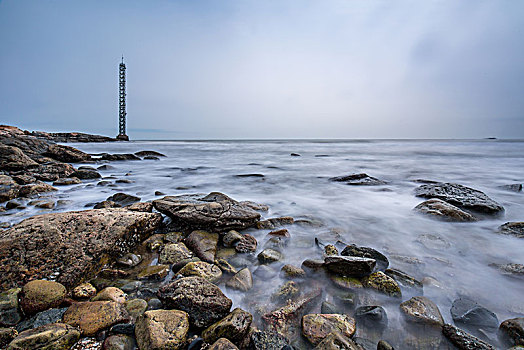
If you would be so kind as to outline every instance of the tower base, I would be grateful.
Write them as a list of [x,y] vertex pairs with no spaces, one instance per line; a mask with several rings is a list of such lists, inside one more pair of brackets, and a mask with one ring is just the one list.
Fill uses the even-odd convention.
[[120,135],[116,136],[116,139],[120,141],[129,141],[129,137],[125,134],[118,134]]

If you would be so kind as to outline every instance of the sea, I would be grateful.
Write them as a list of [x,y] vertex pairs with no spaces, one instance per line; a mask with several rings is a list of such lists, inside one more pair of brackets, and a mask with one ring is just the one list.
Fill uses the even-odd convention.
[[[291,238],[287,246],[283,247],[284,262],[298,266],[307,258],[320,259],[323,251],[315,244],[315,237],[323,244],[339,242],[374,248],[387,256],[392,266],[424,282],[424,294],[438,305],[446,322],[452,323],[450,308],[455,298],[468,297],[495,313],[500,321],[524,315],[524,279],[501,273],[493,264],[524,263],[524,239],[497,233],[498,226],[510,221],[524,221],[524,192],[510,191],[503,186],[524,182],[524,141],[496,140],[262,140],[214,141],[140,141],[105,143],[79,143],[68,144],[90,154],[109,153],[132,153],[144,150],[157,151],[167,156],[156,160],[107,162],[109,169],[100,171],[102,179],[86,181],[79,185],[63,186],[52,196],[63,204],[51,211],[84,210],[118,192],[135,195],[146,201],[157,199],[156,190],[168,195],[221,192],[237,200],[248,200],[268,205],[270,210],[262,214],[263,218],[286,216],[309,220],[316,225],[288,225]],[[482,191],[505,208],[504,214],[470,223],[442,222],[416,212],[412,209],[425,199],[415,197],[414,192],[422,180],[458,183]],[[230,291],[226,293],[236,305],[255,312],[256,302],[270,296],[284,281],[277,275],[269,280],[255,281],[255,291],[247,294]],[[353,186],[331,181],[330,177],[363,173],[387,182],[379,186]],[[381,302],[388,313],[389,329],[403,329],[398,302],[386,301]],[[2,220],[14,223],[33,215],[51,210],[29,209],[10,215],[3,215]],[[266,230],[248,229],[259,241],[258,254],[269,240]],[[403,301],[419,292],[406,291],[403,296]],[[101,161],[95,164],[75,164],[97,167],[106,163]],[[109,186],[96,185],[102,180],[109,181]],[[129,183],[116,183],[117,179],[130,179]],[[327,301],[333,301],[334,295],[323,295]],[[256,270],[257,264],[255,259],[250,269]]]

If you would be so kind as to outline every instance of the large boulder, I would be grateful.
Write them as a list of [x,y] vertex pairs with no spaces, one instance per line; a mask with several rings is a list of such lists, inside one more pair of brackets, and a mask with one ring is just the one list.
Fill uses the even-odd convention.
[[102,266],[131,249],[139,242],[148,237],[161,222],[161,214],[135,212],[122,209],[100,209],[75,212],[54,213],[35,216],[25,220],[7,230],[0,232],[0,290],[23,284],[32,279],[41,279],[54,277],[67,288],[73,287],[84,280],[92,277]]
[[189,322],[187,313],[179,310],[152,310],[144,313],[137,321],[135,327],[135,333],[138,345],[140,349],[157,350],[171,349],[175,350],[184,348],[186,344],[186,340],[189,327]]
[[220,288],[200,277],[185,277],[177,280],[159,289],[158,297],[167,308],[181,310],[187,312],[190,320],[193,325],[200,328],[208,326],[228,315],[232,305],[232,300],[226,297],[222,292]]
[[24,185],[19,190],[19,196],[22,197],[30,197],[37,194],[42,193],[56,191],[58,190],[54,187],[46,183],[39,181],[36,182],[36,183]]
[[28,330],[22,332],[11,342],[7,348],[9,350],[25,350],[30,349],[53,350],[68,350],[80,339],[80,332],[75,328],[69,325],[60,323],[55,323]]
[[477,212],[488,214],[496,214],[505,210],[501,205],[490,198],[483,192],[455,183],[433,183],[422,185],[415,190],[415,195],[418,197],[429,198],[427,199],[435,198],[439,199],[458,207]]
[[414,208],[414,210],[420,213],[425,214],[434,218],[439,219],[444,221],[465,222],[469,222],[478,221],[475,217],[459,208],[440,199],[431,199],[421,203]]
[[10,177],[6,175],[0,175],[0,202],[5,202],[17,197],[18,195],[20,186]]
[[260,214],[247,205],[233,199],[224,194],[216,192],[212,192],[206,196],[198,195],[169,196],[153,201],[155,209],[171,217],[175,223],[190,228],[207,229],[213,231],[227,231],[233,229],[244,229],[255,225],[260,220]]
[[116,324],[129,321],[129,316],[123,304],[112,301],[95,301],[93,302],[78,302],[71,305],[66,311],[63,316],[63,322],[75,327],[79,328],[84,336],[93,336],[99,331],[110,327]]

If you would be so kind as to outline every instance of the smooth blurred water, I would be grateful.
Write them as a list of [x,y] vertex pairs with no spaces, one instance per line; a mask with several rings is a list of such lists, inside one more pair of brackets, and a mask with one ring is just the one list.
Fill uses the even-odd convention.
[[[501,321],[511,316],[524,315],[524,281],[505,276],[488,264],[493,263],[524,263],[524,240],[495,233],[498,226],[508,221],[524,221],[524,194],[501,189],[501,185],[524,182],[524,142],[489,140],[465,141],[373,141],[168,141],[91,144],[71,144],[87,153],[131,153],[142,150],[155,150],[168,156],[159,160],[108,162],[114,169],[101,171],[102,175],[133,180],[132,184],[120,184],[116,187],[95,186],[98,181],[61,188],[54,198],[70,200],[70,204],[58,210],[80,210],[87,204],[103,200],[116,192],[135,194],[145,200],[156,199],[155,190],[171,195],[220,191],[238,200],[249,200],[270,205],[265,217],[288,215],[298,218],[315,218],[325,223],[320,229],[292,225],[288,227],[292,237],[290,244],[284,250],[286,263],[300,264],[306,258],[318,258],[322,254],[312,243],[316,235],[328,243],[338,237],[332,232],[338,232],[342,241],[375,248],[389,257],[391,267],[398,268],[418,278],[431,277],[439,282],[440,288],[426,286],[424,292],[438,304],[446,321],[451,321],[449,310],[452,301],[459,295],[468,295],[496,313]],[[413,208],[424,200],[414,196],[415,178],[459,183],[482,191],[505,207],[505,215],[470,223],[451,223],[437,221],[413,212]],[[362,172],[389,182],[383,186],[357,187],[329,181],[330,177]],[[398,303],[387,307],[391,326],[398,322]],[[259,251],[263,248],[268,230],[249,230],[259,241]],[[15,222],[37,212],[29,209],[24,214],[4,215],[3,220]],[[229,292],[236,305],[249,305],[243,294]],[[280,284],[277,277],[263,288],[268,296]],[[236,177],[242,174],[263,174],[265,177]],[[289,156],[293,152],[302,155],[298,157]]]

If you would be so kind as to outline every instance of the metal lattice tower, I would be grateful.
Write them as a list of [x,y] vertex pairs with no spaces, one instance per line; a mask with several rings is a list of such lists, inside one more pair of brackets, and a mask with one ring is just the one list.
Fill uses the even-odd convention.
[[122,60],[119,66],[119,133],[116,139],[123,140],[129,140],[128,136],[126,134],[126,114],[127,116],[126,109],[126,66],[124,63],[124,59],[122,55]]

